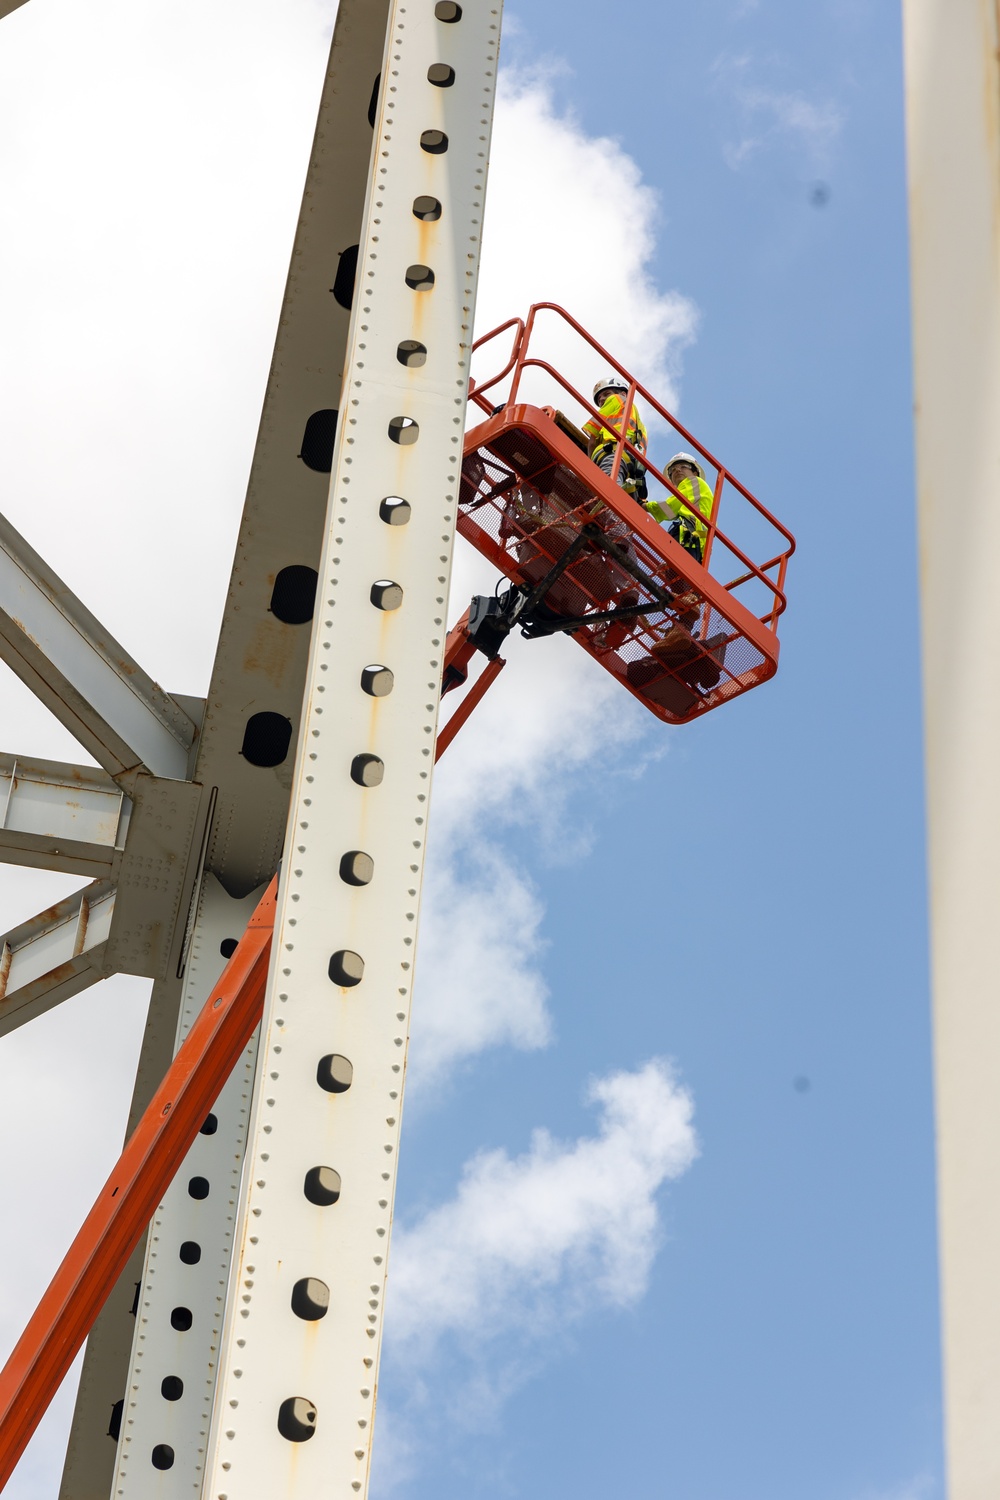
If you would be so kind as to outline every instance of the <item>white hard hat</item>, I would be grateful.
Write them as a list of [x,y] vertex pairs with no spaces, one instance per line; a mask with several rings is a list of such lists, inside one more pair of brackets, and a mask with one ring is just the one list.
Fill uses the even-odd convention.
[[669,473],[670,468],[675,464],[679,462],[685,463],[693,467],[700,478],[704,479],[704,471],[702,467],[695,457],[689,453],[683,451],[675,454],[669,461],[665,467],[665,472]]
[[628,386],[624,379],[616,374],[611,374],[597,382],[593,389],[593,397],[595,401],[600,393],[607,390],[616,390],[627,392]]

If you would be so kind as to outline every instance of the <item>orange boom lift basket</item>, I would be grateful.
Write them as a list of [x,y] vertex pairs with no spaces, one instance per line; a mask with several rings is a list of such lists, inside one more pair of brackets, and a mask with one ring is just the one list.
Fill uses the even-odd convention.
[[[493,603],[493,618],[482,620],[486,601],[474,601],[470,624],[476,647],[491,658],[515,623],[527,637],[566,632],[657,716],[671,725],[688,722],[774,676],[779,659],[778,620],[785,608],[785,572],[795,539],[649,392],[559,306],[542,302],[531,307],[526,321],[511,319],[476,342],[470,399],[487,417],[465,434],[458,526],[460,533],[504,574],[513,587]],[[700,562],[615,481],[621,464],[642,459],[648,493],[669,517],[668,496],[684,507],[684,500],[663,472],[627,442],[628,422],[621,422],[612,477],[590,460],[580,423],[600,418],[595,406],[544,355],[551,345],[562,357],[572,342],[574,367],[593,366],[597,374],[616,371],[650,430],[652,446],[682,447],[698,457],[713,492],[703,558]],[[502,368],[477,379],[477,371],[492,357]]]

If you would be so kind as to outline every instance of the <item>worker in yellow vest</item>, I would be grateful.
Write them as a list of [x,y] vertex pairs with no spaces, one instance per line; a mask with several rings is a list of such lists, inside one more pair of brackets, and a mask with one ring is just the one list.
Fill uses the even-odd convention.
[[[582,429],[588,440],[590,457],[609,477],[612,471],[617,444],[622,430],[622,417],[628,393],[628,385],[620,376],[612,374],[594,385],[593,398],[602,421],[589,420]],[[623,449],[616,482],[628,493],[642,498],[645,494],[645,466],[627,449]],[[634,401],[629,412],[625,433],[626,440],[641,454],[645,454],[647,446],[647,432]]]
[[702,467],[690,453],[680,452],[673,457],[666,466],[666,476],[682,498],[681,500],[667,490],[660,500],[648,500],[644,508],[659,522],[670,522],[667,533],[680,543],[699,562],[703,561],[707,534],[707,523],[711,515],[713,500],[713,491],[706,481]]

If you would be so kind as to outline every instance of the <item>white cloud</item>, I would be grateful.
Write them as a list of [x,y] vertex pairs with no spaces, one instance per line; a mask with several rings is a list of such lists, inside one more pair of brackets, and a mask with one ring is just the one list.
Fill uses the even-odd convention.
[[236,15],[231,4],[180,1],[169,12],[120,0],[42,0],[0,22],[0,127],[4,142],[4,190],[0,203],[2,359],[0,363],[0,493],[4,512],[158,681],[180,692],[205,689],[259,415],[315,114],[334,0],[246,0]]
[[416,1017],[410,1049],[410,1078],[419,1093],[430,1082],[438,1083],[458,1064],[491,1047],[505,1044],[527,1051],[548,1045],[553,1032],[546,1003],[548,990],[536,965],[543,946],[539,931],[543,910],[535,887],[507,860],[487,846],[485,840],[463,861],[451,847],[430,863],[425,888]]
[[[659,217],[657,194],[642,178],[639,166],[615,139],[589,136],[571,114],[557,111],[545,73],[514,76],[501,73],[492,150],[477,321],[478,336],[540,301],[553,301],[565,307],[611,353],[655,392],[670,410],[676,406],[680,353],[694,338],[698,315],[692,302],[675,291],[663,292],[656,284],[651,266]],[[606,372],[606,363],[571,336],[558,335],[545,342],[557,366],[588,394],[594,381]]]
[[712,70],[719,93],[730,100],[734,107],[734,137],[723,144],[723,155],[727,164],[735,171],[763,150],[781,143],[793,146],[805,156],[811,170],[820,170],[828,163],[829,153],[845,122],[843,109],[833,102],[810,99],[801,92],[769,88],[747,81],[758,71],[750,55],[726,55],[717,59]]
[[[554,1034],[546,1003],[548,991],[538,966],[545,947],[540,932],[546,904],[542,892],[504,849],[503,835],[513,829],[522,848],[527,840],[548,864],[565,863],[585,853],[590,839],[585,794],[664,751],[665,740],[648,752],[640,746],[646,715],[578,646],[562,637],[530,643],[513,637],[505,649],[508,665],[444,756],[436,778],[423,903],[410,1052],[410,1100],[481,1051],[502,1044],[530,1050],[547,1044]],[[471,593],[475,563],[463,554],[461,572]],[[453,587],[453,614],[459,613],[466,599]]]
[[[645,715],[573,642],[563,638],[528,643],[514,637],[504,650],[510,662],[447,752],[437,773],[424,893],[409,1068],[411,1098],[479,1052],[501,1044],[530,1050],[547,1044],[554,1033],[546,1004],[548,989],[537,967],[545,946],[541,936],[545,897],[501,843],[504,833],[516,829],[519,844],[529,841],[547,864],[564,863],[585,853],[591,833],[584,808],[586,790],[604,785],[628,768],[629,756],[640,766],[649,757],[639,749]],[[464,603],[459,595],[452,609],[456,615]]]
[[881,1488],[866,1490],[856,1500],[931,1500],[938,1491],[937,1481],[929,1473],[922,1473],[887,1489]]
[[416,1462],[428,1428],[445,1411],[450,1419],[477,1426],[492,1419],[506,1396],[546,1359],[573,1323],[601,1308],[627,1309],[642,1299],[663,1233],[656,1196],[665,1182],[681,1177],[698,1155],[691,1098],[663,1060],[652,1060],[634,1072],[618,1072],[592,1082],[586,1097],[601,1110],[597,1133],[569,1142],[556,1141],[546,1130],[536,1130],[529,1150],[514,1159],[503,1149],[482,1152],[467,1162],[455,1196],[410,1226],[396,1226],[391,1260],[386,1331],[386,1357],[411,1395],[406,1410],[388,1412],[391,1441],[384,1467],[387,1478]]
[[467,1335],[473,1341],[499,1338],[513,1328],[543,1331],[551,1320],[577,1315],[586,1304],[630,1306],[642,1298],[660,1235],[655,1194],[665,1180],[678,1177],[691,1165],[697,1150],[692,1124],[693,1102],[664,1062],[655,1059],[634,1073],[620,1072],[592,1082],[587,1098],[602,1109],[598,1134],[562,1145],[542,1129],[535,1132],[529,1152],[514,1160],[502,1149],[479,1154],[468,1163],[454,1199],[430,1211],[417,1226],[396,1229],[391,1282],[393,1346],[398,1351],[416,1345],[422,1354],[443,1335]]
[[[584,791],[640,759],[638,744],[650,720],[610,677],[567,638],[528,643],[514,637],[504,652],[510,663],[447,753],[436,780],[411,1048],[411,1091],[491,1046],[540,1047],[553,1035],[538,967],[544,899],[514,863],[497,852],[497,834],[505,826],[530,835],[547,860],[566,861],[586,850],[590,829],[580,811]],[[693,336],[696,315],[690,301],[655,287],[649,268],[657,216],[657,202],[632,159],[612,139],[588,137],[573,117],[557,113],[545,77],[518,83],[502,74],[493,143],[477,331],[488,330],[542,299],[565,305],[632,370],[674,402],[678,353]],[[497,575],[470,547],[460,543],[453,580],[451,618],[458,617],[473,592],[492,593]],[[557,338],[548,345],[578,388],[590,389],[597,364],[575,341]],[[544,200],[544,226],[529,209]]]
[[[642,734],[647,717],[613,678],[565,636],[527,643],[516,635],[509,638],[503,653],[509,663],[446,753],[436,789],[435,822],[437,836],[449,843],[464,838],[473,825],[534,827],[544,838],[550,857],[560,858],[559,840],[570,838],[569,854],[578,849],[564,817],[567,800],[582,789],[581,775],[597,779],[619,764],[622,751]],[[457,614],[468,600],[454,587],[452,611]],[[492,593],[495,573],[479,580]]]

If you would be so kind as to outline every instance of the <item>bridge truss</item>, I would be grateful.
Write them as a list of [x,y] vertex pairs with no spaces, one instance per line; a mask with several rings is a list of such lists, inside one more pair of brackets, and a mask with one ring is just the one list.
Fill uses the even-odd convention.
[[0,656],[75,736],[101,769],[0,755],[0,858],[88,878],[78,893],[0,937],[0,1035],[114,972],[154,981],[129,1123],[131,1133],[205,1004],[280,864],[263,1016],[90,1332],[60,1492],[62,1500],[321,1494],[352,1499],[367,1493],[423,863],[433,763],[503,0],[340,0],[217,654],[205,701],[172,695],[156,685],[6,521],[0,521]]

